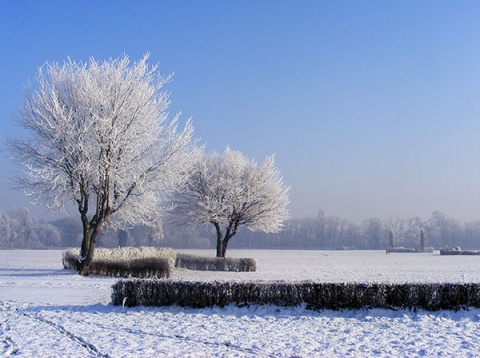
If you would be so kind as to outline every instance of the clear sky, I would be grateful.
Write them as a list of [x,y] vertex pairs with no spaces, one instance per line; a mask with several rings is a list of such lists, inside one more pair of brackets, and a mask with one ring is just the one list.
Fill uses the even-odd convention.
[[[296,217],[315,216],[320,208],[328,215],[359,221],[373,217],[419,217],[427,220],[436,209],[463,221],[480,220],[480,1],[394,1],[272,1],[180,1],[132,1],[110,0],[44,1],[0,0],[0,128],[2,136],[20,133],[13,125],[12,115],[23,105],[23,86],[34,77],[37,67],[46,62],[61,62],[69,56],[76,60],[115,58],[127,53],[133,61],[150,51],[151,64],[158,62],[162,73],[176,72],[173,81],[167,88],[171,93],[171,113],[182,111],[182,119],[192,116],[196,135],[211,150],[223,151],[226,145],[260,161],[275,152],[277,164],[291,190],[291,216]],[[12,192],[7,185],[13,168],[2,151],[0,166],[0,209],[29,205],[22,193]]]

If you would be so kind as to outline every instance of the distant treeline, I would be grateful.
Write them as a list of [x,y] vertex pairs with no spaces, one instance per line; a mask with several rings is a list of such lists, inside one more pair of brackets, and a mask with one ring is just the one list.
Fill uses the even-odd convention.
[[[20,209],[4,210],[0,210],[0,249],[39,249],[80,247],[82,239],[82,226],[79,216],[70,216],[47,222],[38,219],[31,214],[29,210],[25,208]],[[137,227],[126,232],[122,231],[105,230],[100,236],[99,241],[100,247],[113,247],[130,245],[135,246],[164,246],[161,241],[163,233],[161,225],[153,228],[147,227]]]
[[[460,246],[466,249],[480,249],[480,220],[463,223],[439,211],[433,212],[430,219],[424,221],[417,217],[404,219],[390,218],[383,221],[377,218],[368,219],[359,224],[342,218],[325,216],[321,210],[317,217],[287,220],[283,231],[271,234],[260,232],[254,232],[243,228],[231,241],[230,248],[285,249],[384,249],[390,246],[390,235],[394,235],[395,246],[401,246],[415,248],[420,248],[420,233],[423,228],[426,238],[426,246],[432,246],[436,248],[451,246]],[[165,239],[170,246],[179,248],[184,247],[214,248],[215,233],[209,226],[203,227],[170,227],[166,225],[164,229]]]
[[424,221],[417,217],[404,219],[391,218],[383,221],[377,218],[366,219],[360,224],[336,217],[327,217],[321,213],[315,218],[293,219],[286,222],[285,228],[282,232],[275,234],[265,234],[243,231],[237,241],[230,246],[240,247],[271,248],[338,249],[384,249],[390,246],[390,234],[394,236],[395,246],[400,246],[416,248],[420,247],[420,231],[424,230],[426,238],[426,246],[432,246],[438,248],[449,246],[459,246],[466,248],[480,248],[480,220],[464,223],[449,217],[441,212],[435,210],[430,219]]
[[[321,210],[317,217],[287,220],[283,231],[272,234],[253,232],[243,228],[231,241],[229,248],[284,249],[384,249],[390,246],[392,232],[394,234],[395,246],[420,247],[420,232],[423,228],[426,235],[427,245],[437,248],[449,246],[460,246],[466,249],[480,249],[480,220],[463,223],[436,210],[428,220],[424,221],[417,217],[404,219],[391,218],[383,221],[377,218],[368,219],[359,224],[341,218],[325,216]],[[80,247],[82,230],[80,219],[76,216],[65,217],[49,222],[38,220],[26,209],[0,211],[0,249],[17,248],[31,248],[35,249],[48,248]],[[99,237],[98,247],[137,246],[166,246],[176,248],[215,248],[216,235],[212,225],[176,225],[166,217],[163,223],[157,222],[154,228],[142,226],[126,231],[105,230]]]
[[26,208],[4,211],[0,210],[0,248],[4,249],[23,248],[41,249],[42,248],[62,246],[62,232],[54,225],[37,220]]

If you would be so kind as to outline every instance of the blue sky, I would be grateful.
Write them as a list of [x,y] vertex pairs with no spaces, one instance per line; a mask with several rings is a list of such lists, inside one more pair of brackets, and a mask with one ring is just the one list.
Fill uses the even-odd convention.
[[[158,63],[161,73],[176,73],[167,88],[171,93],[171,113],[182,111],[182,119],[192,116],[196,135],[212,150],[222,151],[226,145],[260,161],[273,152],[286,183],[291,186],[291,213],[293,217],[315,216],[320,208],[328,215],[359,221],[373,217],[420,217],[426,220],[437,209],[463,221],[480,220],[480,20],[480,2],[472,1],[120,1],[42,1],[0,0],[0,129],[3,136],[19,134],[11,117],[22,104],[23,87],[35,74],[37,67],[46,62],[61,62],[69,56],[76,60],[115,58],[127,53],[133,61],[150,51],[150,63]],[[0,159],[0,208],[29,205],[22,193],[12,192],[7,186],[13,167],[4,154]],[[37,214],[45,211],[40,208],[30,208]]]

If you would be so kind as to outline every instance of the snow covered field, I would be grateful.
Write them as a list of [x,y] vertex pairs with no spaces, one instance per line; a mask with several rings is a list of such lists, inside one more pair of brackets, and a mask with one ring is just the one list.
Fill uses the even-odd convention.
[[[72,271],[63,270],[61,261],[62,251],[0,251],[0,356],[47,357],[85,357],[98,356],[121,357],[200,357],[204,356],[239,357],[313,357],[386,357],[397,356],[406,357],[431,356],[480,357],[480,309],[456,312],[396,311],[382,310],[308,311],[301,307],[293,308],[262,307],[189,309],[177,307],[153,308],[139,307],[130,309],[111,306],[110,301],[110,287],[117,279],[97,277],[80,277]],[[480,256],[440,256],[437,251],[433,254],[395,254],[385,255],[383,251],[251,251],[230,250],[227,255],[239,257],[254,257],[257,261],[257,273],[218,273],[177,270],[171,279],[202,280],[316,280],[327,282],[355,281],[360,282],[480,282]],[[183,250],[184,252],[213,256],[215,251]]]

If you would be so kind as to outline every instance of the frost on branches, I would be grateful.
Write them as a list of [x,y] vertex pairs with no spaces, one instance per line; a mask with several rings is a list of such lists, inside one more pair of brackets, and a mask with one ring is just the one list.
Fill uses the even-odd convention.
[[239,225],[245,225],[253,231],[277,232],[283,227],[283,223],[288,217],[288,194],[289,188],[285,186],[279,171],[275,166],[274,156],[267,157],[262,165],[247,159],[239,152],[227,148],[222,155],[215,153],[203,156],[196,164],[184,188],[174,196],[175,207],[174,212],[178,219],[191,223],[200,224],[212,223],[216,227],[217,239],[217,257],[224,257],[230,240],[237,232]]
[[25,167],[25,175],[16,179],[17,187],[55,209],[63,208],[67,201],[73,201],[80,214],[83,227],[83,238],[79,260],[79,274],[88,274],[88,264],[92,261],[97,235],[105,225],[149,224],[158,211],[161,195],[172,191],[182,184],[192,160],[190,156],[190,143],[193,129],[189,120],[182,131],[177,130],[178,115],[170,120],[166,117],[169,104],[169,94],[160,90],[170,80],[170,76],[162,77],[158,74],[157,66],[147,66],[148,54],[132,65],[127,56],[100,62],[92,59],[87,63],[78,63],[70,59],[62,64],[45,64],[38,71],[35,91],[25,93],[25,103],[17,119],[19,124],[27,130],[29,137],[25,139],[12,139],[10,143],[14,159]]

